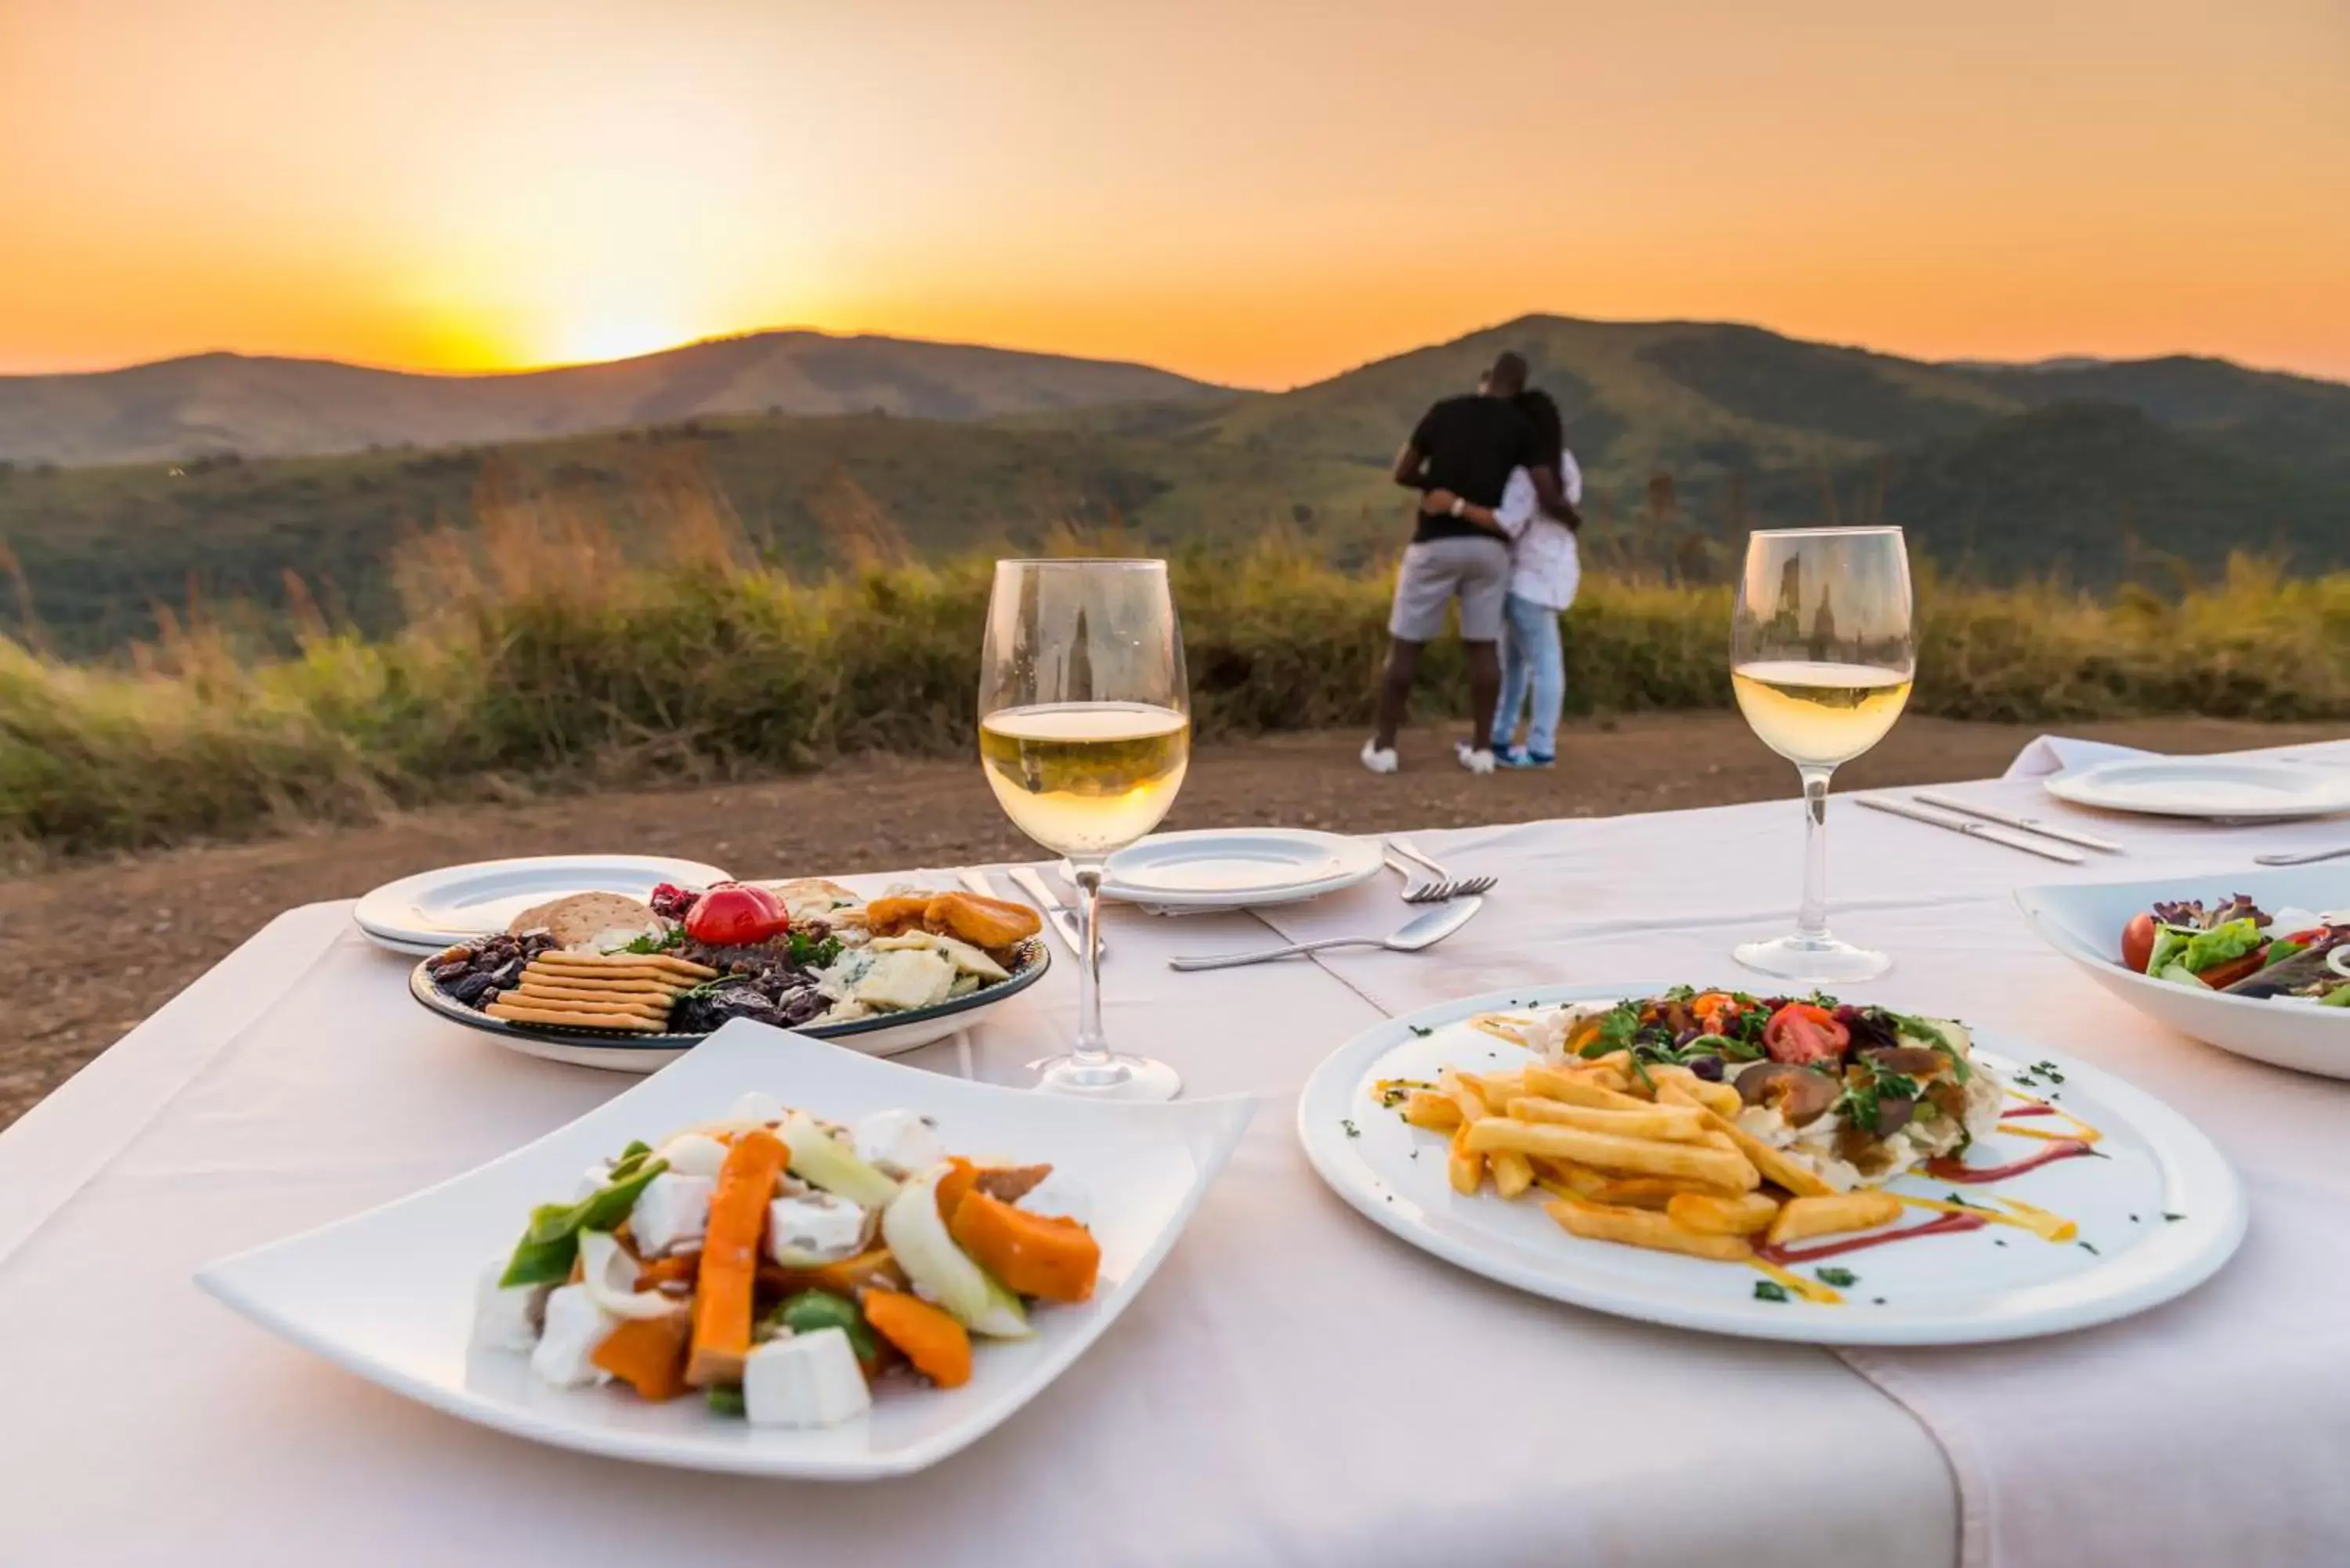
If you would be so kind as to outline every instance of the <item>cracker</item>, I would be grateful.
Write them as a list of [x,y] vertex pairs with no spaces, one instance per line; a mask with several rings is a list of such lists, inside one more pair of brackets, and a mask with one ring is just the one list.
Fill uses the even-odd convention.
[[717,970],[668,954],[620,954],[602,955],[551,950],[539,956],[532,961],[574,971],[586,974],[627,974],[647,970],[660,971],[664,976],[698,981],[717,978]]
[[569,1026],[607,1032],[666,1033],[665,1022],[626,1013],[569,1011],[548,1007],[518,1005],[501,999],[485,1009],[486,1015],[509,1022]]
[[507,928],[510,935],[545,929],[564,947],[588,940],[599,933],[618,927],[641,930],[658,924],[658,916],[649,904],[623,895],[603,892],[588,892],[570,895],[525,910],[514,918]]
[[525,979],[521,986],[505,994],[518,1002],[562,1005],[593,1011],[624,1011],[665,1019],[671,1006],[668,995],[612,993],[576,991],[568,988],[541,985]]
[[565,965],[550,964],[543,959],[532,961],[524,971],[525,978],[535,977],[558,983],[591,989],[622,989],[639,991],[658,989],[673,994],[692,988],[693,982],[685,977],[649,967],[610,968],[585,970]]

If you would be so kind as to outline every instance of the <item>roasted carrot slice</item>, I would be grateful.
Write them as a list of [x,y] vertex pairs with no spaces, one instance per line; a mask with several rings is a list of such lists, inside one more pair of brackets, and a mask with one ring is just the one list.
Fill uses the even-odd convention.
[[692,1321],[681,1303],[680,1310],[661,1317],[624,1320],[590,1355],[591,1363],[630,1385],[641,1397],[656,1402],[674,1398],[686,1391],[686,1351]]
[[869,1326],[904,1355],[916,1370],[941,1387],[957,1387],[969,1380],[973,1365],[971,1339],[960,1322],[909,1293],[869,1287],[860,1293],[859,1305]]
[[1034,1214],[1003,1202],[983,1191],[972,1190],[960,1200],[948,1224],[951,1239],[974,1262],[1015,1293],[1064,1303],[1082,1302],[1091,1295],[1100,1262],[1099,1245],[1087,1229],[1073,1220]]
[[738,1381],[751,1348],[754,1295],[760,1243],[777,1179],[788,1164],[788,1147],[770,1131],[761,1128],[743,1133],[730,1147],[713,1190],[697,1277],[687,1381],[696,1387]]
[[941,1222],[951,1225],[957,1208],[965,1196],[974,1189],[982,1173],[974,1164],[960,1156],[950,1156],[951,1169],[937,1182],[935,1192],[938,1210]]

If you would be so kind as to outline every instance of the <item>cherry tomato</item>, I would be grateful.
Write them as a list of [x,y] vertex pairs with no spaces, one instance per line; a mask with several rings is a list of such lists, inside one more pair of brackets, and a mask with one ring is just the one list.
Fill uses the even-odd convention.
[[759,943],[785,933],[789,920],[779,900],[764,888],[740,885],[716,887],[700,898],[686,915],[684,925],[689,937],[711,946],[737,946]]
[[1789,1002],[1773,1014],[1765,1026],[1762,1044],[1773,1060],[1784,1063],[1805,1063],[1839,1060],[1851,1037],[1849,1030],[1823,1007],[1804,1002]]
[[2157,924],[2151,912],[2140,912],[2127,923],[2121,937],[2121,959],[2123,965],[2142,975],[2147,971],[2157,938]]

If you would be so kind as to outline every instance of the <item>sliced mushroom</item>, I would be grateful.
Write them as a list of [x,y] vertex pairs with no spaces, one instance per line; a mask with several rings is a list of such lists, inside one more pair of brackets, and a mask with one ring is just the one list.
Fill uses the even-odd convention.
[[1929,1075],[1946,1070],[1949,1060],[1941,1052],[1929,1047],[1898,1046],[1869,1049],[1859,1054],[1880,1072],[1892,1073],[1914,1077]]
[[1842,1093],[1840,1080],[1808,1066],[1789,1063],[1769,1063],[1751,1067],[1738,1076],[1737,1085],[1742,1101],[1748,1106],[1773,1105],[1789,1126],[1804,1126],[1829,1109]]

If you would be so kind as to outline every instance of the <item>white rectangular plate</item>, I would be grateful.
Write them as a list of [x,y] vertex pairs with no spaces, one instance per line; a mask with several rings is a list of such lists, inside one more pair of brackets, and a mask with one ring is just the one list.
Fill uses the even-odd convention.
[[[2079,1242],[2050,1242],[2011,1226],[1927,1238],[1835,1259],[1859,1278],[1838,1305],[1758,1300],[1752,1269],[1569,1235],[1545,1214],[1536,1195],[1512,1201],[1455,1194],[1447,1182],[1444,1139],[1407,1126],[1378,1100],[1378,1081],[1398,1077],[1432,1080],[1445,1065],[1505,1073],[1532,1054],[1470,1025],[1471,1015],[1527,1004],[1656,995],[1664,986],[1530,987],[1440,1005],[1372,1028],[1324,1061],[1299,1100],[1299,1132],[1316,1171],[1354,1207],[1404,1240],[1458,1266],[1530,1292],[1633,1319],[1743,1336],[1834,1345],[1944,1345],[2016,1338],[2075,1329],[2139,1312],[2193,1288],[2226,1262],[2243,1234],[2246,1211],[2239,1180],[2214,1147],[2174,1111],[2120,1080],[2041,1048],[1977,1031],[1976,1057],[2008,1074],[2050,1061],[2062,1079],[2035,1075],[2033,1090],[2100,1128],[2102,1158],[2066,1158],[2006,1182],[1957,1189],[1974,1203],[2015,1197],[2077,1220]],[[1972,1157],[1978,1165],[2016,1158],[2045,1145],[2002,1134]],[[1921,1175],[1895,1181],[1892,1191],[1938,1199],[1954,1189]]]
[[[567,1127],[478,1169],[373,1211],[207,1265],[196,1278],[205,1290],[274,1332],[358,1375],[445,1412],[528,1438],[603,1455],[691,1469],[819,1480],[868,1480],[915,1472],[955,1452],[1011,1416],[1070,1365],[1136,1297],[1184,1227],[1253,1112],[1254,1102],[1237,1098],[1147,1106],[1100,1104],[995,1087],[899,1066],[759,1024],[738,1020],[666,1068]],[[534,1204],[568,1199],[582,1171],[627,1145],[723,1115],[739,1094],[756,1087],[832,1121],[904,1106],[934,1116],[949,1149],[982,1157],[1051,1162],[1087,1189],[1103,1259],[1098,1286],[1089,1303],[1035,1310],[1032,1339],[978,1342],[972,1382],[950,1391],[886,1378],[868,1414],[818,1431],[760,1428],[711,1413],[698,1397],[654,1406],[614,1386],[561,1391],[534,1378],[522,1355],[471,1347],[474,1291],[485,1267],[509,1251]]]

